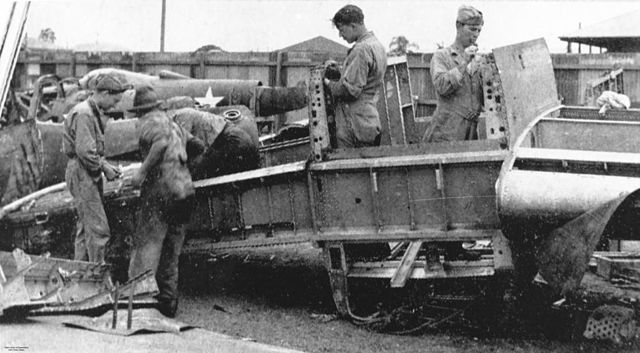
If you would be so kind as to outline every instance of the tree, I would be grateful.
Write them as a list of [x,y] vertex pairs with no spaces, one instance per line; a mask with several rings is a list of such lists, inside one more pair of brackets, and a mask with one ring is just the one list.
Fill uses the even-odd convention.
[[220,52],[224,52],[224,50],[220,47],[216,45],[210,44],[208,45],[204,45],[196,49],[195,53],[201,53]]
[[38,39],[44,42],[53,44],[56,40],[56,36],[54,31],[50,28],[46,28],[41,30]]
[[417,44],[410,42],[405,36],[401,35],[399,36],[393,37],[391,42],[389,46],[389,56],[400,56],[405,55],[408,53],[413,53],[419,51],[419,47]]

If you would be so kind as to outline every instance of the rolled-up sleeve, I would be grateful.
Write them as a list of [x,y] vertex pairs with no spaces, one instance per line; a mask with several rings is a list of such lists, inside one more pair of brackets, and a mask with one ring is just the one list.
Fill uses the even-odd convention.
[[447,69],[446,62],[445,52],[440,51],[435,53],[431,61],[430,70],[432,78],[432,82],[438,94],[442,96],[449,96],[462,86],[463,74],[459,66],[452,69]]
[[332,83],[330,85],[331,92],[334,97],[355,99],[359,98],[367,82],[367,78],[369,73],[369,63],[373,61],[372,57],[367,51],[365,47],[355,46],[350,54],[351,60],[348,61],[340,79],[338,82]]
[[76,136],[75,141],[75,154],[84,167],[91,172],[96,173],[100,172],[102,169],[103,157],[98,154],[97,147],[97,143],[95,133],[93,130],[94,126],[91,122],[92,117],[84,114],[79,114],[75,119],[76,127],[75,132]]

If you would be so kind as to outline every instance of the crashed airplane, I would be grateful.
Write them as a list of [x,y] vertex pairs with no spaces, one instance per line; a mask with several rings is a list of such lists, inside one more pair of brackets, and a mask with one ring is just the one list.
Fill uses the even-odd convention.
[[[482,115],[486,127],[481,140],[415,144],[410,145],[406,138],[416,117],[402,109],[381,111],[385,124],[384,146],[344,150],[331,148],[331,116],[326,106],[323,84],[324,69],[313,69],[308,92],[310,138],[307,142],[308,159],[195,182],[197,198],[184,251],[189,254],[213,252],[236,248],[312,242],[322,249],[337,312],[356,321],[368,321],[361,313],[354,313],[350,286],[357,280],[386,280],[389,288],[404,288],[408,282],[475,279],[494,280],[504,273],[515,274],[517,289],[526,293],[533,278],[547,285],[555,298],[566,296],[583,285],[589,262],[598,245],[609,239],[637,239],[638,235],[637,210],[639,187],[637,130],[640,125],[640,110],[608,111],[602,117],[596,109],[563,106],[559,103],[549,52],[543,39],[492,50],[483,69],[485,110]],[[73,213],[73,207],[62,189],[54,195],[45,195],[6,215],[4,245],[61,246],[60,239],[69,241],[69,228],[54,242],[45,226],[57,223],[50,217],[59,205]],[[128,185],[126,172],[124,180],[108,184],[105,193],[114,233],[124,237],[131,232],[136,205],[136,191]],[[390,63],[381,95],[385,103],[398,102],[401,91],[400,82],[410,82],[406,62]],[[489,245],[480,249],[466,248],[481,255],[449,260],[442,256],[445,245],[452,241]],[[17,228],[21,216],[42,215],[38,229],[26,236]],[[627,294],[639,300],[640,292]],[[611,136],[616,136],[617,143],[611,143]]]
[[135,88],[141,85],[149,85],[155,88],[168,109],[197,106],[204,110],[225,116],[232,123],[248,125],[249,133],[257,144],[259,134],[253,117],[280,114],[307,107],[307,88],[303,85],[295,87],[264,87],[260,81],[246,80],[206,80],[194,79],[165,72],[160,77],[116,69],[98,69],[88,73],[76,83],[64,82],[53,76],[44,76],[37,81],[33,90],[28,94],[10,96],[9,103],[13,117],[6,119],[11,123],[0,130],[0,139],[4,142],[0,148],[0,205],[4,205],[37,190],[63,181],[67,158],[62,152],[62,120],[67,112],[87,95],[87,90],[93,78],[100,73],[107,72],[115,75],[132,88],[125,92],[120,103],[106,114],[117,118],[108,122],[105,131],[105,158],[128,163],[137,161],[137,137],[135,133],[135,119],[126,111],[132,107]]

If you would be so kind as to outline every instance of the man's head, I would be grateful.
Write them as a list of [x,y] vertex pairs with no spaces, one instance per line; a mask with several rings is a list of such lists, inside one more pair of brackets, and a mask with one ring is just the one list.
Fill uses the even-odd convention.
[[108,110],[114,107],[122,98],[122,93],[129,88],[125,85],[114,76],[106,74],[99,74],[90,84],[90,88],[93,92],[93,99],[100,108],[104,110]]
[[458,13],[456,21],[456,26],[457,32],[456,41],[465,48],[471,45],[475,45],[484,24],[482,12],[470,6],[463,5],[458,9]]
[[133,103],[133,107],[127,111],[135,113],[137,116],[141,116],[146,113],[159,107],[162,103],[159,99],[157,94],[154,89],[150,86],[145,85],[136,88]]
[[339,36],[349,43],[353,43],[362,35],[367,32],[367,30],[364,24],[364,15],[361,9],[354,5],[346,5],[337,12],[332,19],[332,23],[339,30]]

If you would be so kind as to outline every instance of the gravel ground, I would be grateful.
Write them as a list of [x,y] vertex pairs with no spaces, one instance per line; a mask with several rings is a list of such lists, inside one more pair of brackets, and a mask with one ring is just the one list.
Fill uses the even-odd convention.
[[376,332],[336,317],[325,271],[320,261],[318,249],[300,245],[296,246],[255,249],[248,251],[226,253],[213,258],[199,258],[184,259],[181,271],[181,301],[178,319],[213,331],[266,343],[309,352],[533,352],[639,352],[640,346],[636,343],[629,345],[617,345],[580,340],[568,341],[552,340],[535,331],[504,336],[490,333],[478,335],[471,331],[453,327],[403,336]]

